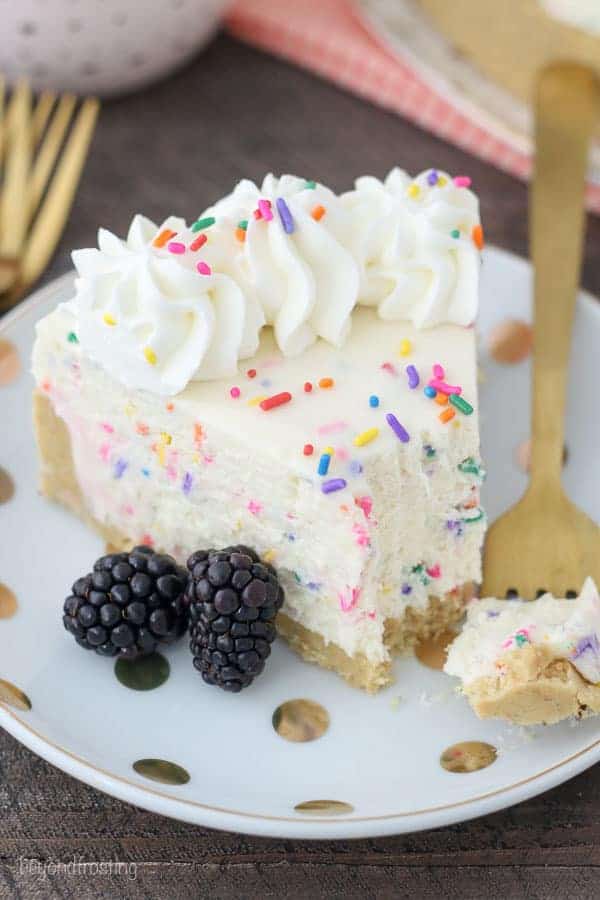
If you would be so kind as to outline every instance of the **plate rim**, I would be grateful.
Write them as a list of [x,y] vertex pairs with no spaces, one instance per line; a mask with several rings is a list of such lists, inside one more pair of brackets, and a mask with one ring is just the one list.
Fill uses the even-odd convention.
[[[551,766],[514,783],[464,800],[429,808],[379,816],[307,816],[300,813],[296,816],[275,816],[232,810],[184,798],[131,780],[101,768],[46,737],[16,715],[7,705],[0,701],[0,726],[31,751],[74,778],[107,794],[151,812],[157,813],[192,824],[253,835],[305,839],[355,839],[414,832],[461,822],[501,810],[542,793],[566,781],[600,761],[600,738]],[[0,338],[7,333],[13,325],[73,279],[73,271],[68,271],[38,289],[0,320]],[[484,254],[500,258],[530,269],[529,261],[507,250],[489,244]],[[578,299],[598,311],[598,303],[589,292],[580,290]]]

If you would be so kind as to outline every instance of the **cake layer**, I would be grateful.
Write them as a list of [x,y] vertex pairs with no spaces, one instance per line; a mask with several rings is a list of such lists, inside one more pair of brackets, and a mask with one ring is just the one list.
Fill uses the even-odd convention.
[[[390,654],[384,638],[387,622],[404,620],[406,610],[426,611],[431,597],[455,597],[466,582],[478,582],[484,518],[477,502],[481,473],[476,407],[469,415],[459,411],[446,423],[439,418],[446,409],[423,393],[434,363],[444,366],[447,381],[460,384],[469,409],[476,406],[474,331],[450,325],[422,332],[403,322],[384,322],[370,309],[355,311],[352,332],[342,351],[320,340],[299,358],[284,358],[265,333],[258,354],[247,363],[247,373],[230,380],[192,383],[172,401],[122,386],[80,351],[72,311],[64,305],[40,323],[34,356],[34,370],[39,389],[66,425],[76,476],[87,514],[108,534],[116,531],[130,543],[147,542],[182,559],[199,547],[244,542],[276,564],[286,588],[285,616],[352,658],[360,653],[371,665],[389,667]],[[60,472],[61,464],[50,459],[61,442],[39,436],[43,464]],[[257,398],[279,396],[286,391],[292,398],[266,411]],[[420,385],[412,389],[405,371],[407,363],[420,375]],[[47,474],[44,490],[54,496],[65,491],[55,490]],[[40,429],[57,430],[44,413]]]
[[445,671],[461,679],[464,693],[480,718],[499,717],[521,724],[552,723],[571,715],[582,716],[600,712],[600,599],[593,581],[588,578],[578,599],[559,599],[546,595],[534,601],[484,599],[471,604],[463,631],[450,647]]
[[[390,657],[407,651],[420,641],[436,636],[457,623],[463,615],[465,603],[474,596],[475,584],[464,584],[441,598],[432,596],[422,609],[408,606],[402,618],[389,618],[385,621],[383,640],[389,656],[385,661],[371,660],[359,651],[352,657],[334,642],[326,643],[321,635],[308,629],[284,613],[280,613],[277,619],[278,632],[305,660],[338,672],[353,686],[374,693],[392,682]],[[130,549],[134,541],[115,527],[95,520],[86,506],[86,500],[75,473],[69,433],[64,422],[56,416],[48,397],[37,391],[34,397],[34,420],[42,464],[40,474],[40,488],[45,496],[65,506],[92,528],[99,532],[112,552]],[[301,588],[291,585],[292,594],[301,593]]]
[[585,680],[569,661],[558,658],[546,647],[539,645],[530,645],[525,649],[504,654],[502,675],[482,677],[464,686],[464,692],[473,709],[480,718],[500,718],[519,725],[552,724],[569,717],[583,718],[600,712],[600,687]]

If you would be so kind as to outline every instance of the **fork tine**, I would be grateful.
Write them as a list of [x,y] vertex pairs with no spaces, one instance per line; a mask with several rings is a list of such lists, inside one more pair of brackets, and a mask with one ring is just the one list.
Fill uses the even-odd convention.
[[[10,101],[5,122],[5,139],[7,143],[4,180],[0,208],[0,256],[10,260],[19,256],[25,238],[27,227],[26,204],[22,201],[26,194],[27,177],[29,172],[31,151],[29,125],[31,98],[29,85],[23,80],[16,88]],[[4,268],[4,274],[0,279],[0,290],[6,290],[15,279],[16,269]]]
[[43,91],[39,96],[34,110],[32,115],[31,124],[32,137],[34,146],[38,145],[44,132],[49,117],[57,97],[53,92],[47,91]]
[[83,104],[78,114],[71,134],[68,139],[60,161],[34,223],[21,260],[20,287],[25,288],[31,285],[39,276],[47,264],[60,238],[71,207],[94,129],[99,109],[99,100],[89,97]]
[[4,144],[5,142],[5,123],[4,114],[5,80],[3,75],[0,72],[0,169],[2,164]]
[[75,106],[76,98],[72,95],[67,94],[62,96],[43,141],[33,167],[30,180],[27,200],[28,206],[28,217],[30,222],[40,201],[49,179]]

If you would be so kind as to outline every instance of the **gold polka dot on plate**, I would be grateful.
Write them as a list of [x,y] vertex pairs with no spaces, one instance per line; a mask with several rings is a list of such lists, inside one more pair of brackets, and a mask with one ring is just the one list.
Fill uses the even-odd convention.
[[124,686],[133,690],[144,691],[156,689],[166,682],[170,674],[170,665],[167,659],[157,652],[134,660],[118,659],[115,664],[115,674],[119,682]]
[[14,494],[14,484],[13,480],[7,471],[0,466],[0,504],[8,502]]
[[497,759],[497,749],[488,743],[477,741],[465,741],[450,746],[440,755],[440,765],[449,772],[458,773],[470,773],[488,767]]
[[20,372],[20,362],[18,352],[15,346],[11,342],[4,339],[0,339],[0,386],[4,386],[9,384],[17,378]]
[[325,816],[334,815],[339,815],[354,812],[354,807],[350,804],[345,802],[333,800],[313,800],[300,803],[295,806],[294,810],[301,813]]
[[[529,473],[531,464],[531,440],[527,439],[518,446],[515,453],[517,464],[522,471]],[[563,447],[563,454],[562,461],[563,467],[568,462],[568,449],[565,444]]]
[[185,769],[177,764],[166,760],[151,758],[139,760],[133,763],[133,769],[140,775],[148,779],[165,784],[174,785],[184,785],[190,781],[190,775]]
[[441,632],[436,638],[429,638],[422,641],[415,647],[415,654],[418,660],[427,667],[438,670],[442,670],[446,661],[448,648],[456,636],[456,632],[448,630]]
[[531,353],[533,342],[533,331],[531,326],[522,320],[512,319],[506,319],[492,328],[488,336],[488,349],[491,356],[496,362],[507,364],[515,364],[527,358]]
[[328,729],[330,722],[329,714],[325,708],[315,701],[304,699],[295,699],[286,702],[277,707],[272,716],[273,729],[283,738],[292,742],[308,742],[320,738]]
[[13,684],[7,681],[0,679],[0,703],[4,703],[19,710],[27,711],[31,710],[32,706],[31,702],[25,693],[18,688]]
[[4,584],[0,583],[0,619],[11,618],[16,612],[18,605],[17,598],[13,591]]

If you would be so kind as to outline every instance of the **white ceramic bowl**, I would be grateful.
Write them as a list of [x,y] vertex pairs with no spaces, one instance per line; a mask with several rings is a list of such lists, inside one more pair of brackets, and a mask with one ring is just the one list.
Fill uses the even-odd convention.
[[0,4],[1,19],[0,36],[0,70],[12,83],[20,76],[26,76],[37,89],[44,88],[108,95],[130,91],[161,77],[183,63],[204,45],[216,29],[229,0],[83,0],[20,0]]

